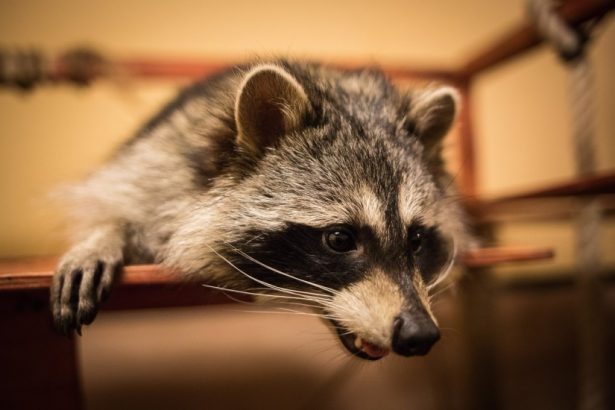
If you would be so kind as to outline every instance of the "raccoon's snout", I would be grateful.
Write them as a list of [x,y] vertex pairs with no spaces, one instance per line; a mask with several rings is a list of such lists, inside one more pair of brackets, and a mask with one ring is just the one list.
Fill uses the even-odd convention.
[[408,312],[403,312],[395,318],[393,326],[392,348],[395,353],[406,356],[421,356],[427,354],[431,348],[440,338],[440,334],[439,330],[433,321],[427,316],[421,316],[417,317]]

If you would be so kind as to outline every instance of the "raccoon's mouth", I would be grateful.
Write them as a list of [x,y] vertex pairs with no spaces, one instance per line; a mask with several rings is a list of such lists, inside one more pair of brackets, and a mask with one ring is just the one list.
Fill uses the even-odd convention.
[[390,349],[379,346],[363,339],[363,338],[356,334],[349,332],[345,329],[336,323],[332,323],[344,347],[352,354],[362,359],[375,361],[380,359],[389,354]]

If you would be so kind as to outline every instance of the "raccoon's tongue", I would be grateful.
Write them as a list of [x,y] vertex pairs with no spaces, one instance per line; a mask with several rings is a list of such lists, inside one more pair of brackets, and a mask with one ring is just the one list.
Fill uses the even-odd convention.
[[356,337],[354,343],[355,347],[369,356],[374,359],[381,358],[389,354],[389,349],[382,348],[371,343],[364,341],[361,337]]

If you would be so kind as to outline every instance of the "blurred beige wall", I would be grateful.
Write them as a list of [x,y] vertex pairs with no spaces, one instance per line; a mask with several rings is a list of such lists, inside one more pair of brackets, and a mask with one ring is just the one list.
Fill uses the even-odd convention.
[[43,0],[3,0],[0,32],[3,44],[39,45],[53,51],[63,51],[68,45],[88,43],[117,54],[137,52],[162,54],[240,57],[275,54],[329,58],[357,58],[391,61],[448,64],[460,58],[464,52],[511,22],[520,19],[523,12],[522,3],[518,0],[493,3],[485,0],[466,0],[462,3],[454,0],[420,1],[389,0],[356,2],[352,0],[296,2],[277,0],[264,0],[257,2],[234,0],[221,1],[203,0],[154,1],[140,0],[118,1],[93,0],[86,2],[75,0],[62,0],[51,2]]
[[[420,67],[455,67],[474,51],[490,41],[505,28],[523,19],[523,0],[492,2],[486,0],[421,2],[417,1],[342,2],[314,1],[309,3],[272,0],[261,2],[223,2],[191,1],[161,2],[133,1],[85,1],[4,1],[0,6],[0,46],[36,46],[55,53],[77,44],[91,44],[113,55],[148,54],[243,59],[256,55],[288,55],[313,58],[408,64]],[[61,214],[49,201],[48,193],[61,183],[79,179],[100,164],[108,154],[162,104],[172,96],[180,84],[168,82],[119,82],[101,81],[91,88],[46,87],[27,94],[3,90],[0,97],[0,257],[59,253],[66,246]],[[479,78],[475,86],[478,180],[480,192],[490,195],[565,178],[573,173],[566,74],[552,53],[543,48]],[[615,26],[609,21],[599,29],[600,38],[591,50],[596,69],[598,118],[598,157],[601,170],[615,166],[614,118],[615,82],[609,72],[615,64]]]
[[[215,1],[186,1],[162,2],[140,1],[9,1],[0,3],[0,46],[37,46],[54,53],[75,45],[91,44],[113,55],[129,55],[133,53],[241,59],[256,55],[285,55],[342,60],[347,59],[449,66],[460,60],[466,51],[499,31],[500,27],[519,18],[522,12],[515,1],[496,5],[482,0],[458,2],[452,0],[432,2],[385,1],[373,2],[331,1],[293,2],[270,0],[261,2]],[[46,87],[27,94],[1,90],[0,97],[0,257],[53,254],[65,249],[61,212],[53,208],[46,195],[60,183],[78,179],[101,163],[113,148],[126,138],[165,101],[173,95],[179,85],[167,82],[114,83],[102,81],[87,89],[64,87]],[[472,24],[478,17],[484,24]]]

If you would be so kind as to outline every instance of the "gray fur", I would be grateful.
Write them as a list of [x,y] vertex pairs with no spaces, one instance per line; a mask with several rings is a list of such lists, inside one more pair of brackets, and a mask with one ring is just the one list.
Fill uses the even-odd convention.
[[[192,277],[246,290],[255,283],[230,264],[236,259],[233,249],[247,250],[266,236],[297,225],[319,229],[338,224],[368,228],[375,234],[374,248],[396,252],[407,239],[408,226],[417,221],[438,229],[462,249],[469,241],[462,214],[441,163],[439,145],[455,117],[456,93],[447,87],[428,91],[399,91],[381,74],[375,70],[341,71],[314,64],[279,61],[235,67],[186,90],[87,180],[65,191],[75,215],[75,246],[61,259],[51,292],[52,309],[57,326],[66,334],[93,320],[103,295],[109,291],[115,272],[123,263],[158,262]],[[427,304],[423,284],[415,272],[409,281],[391,276],[386,289],[400,288],[394,306],[411,309],[414,304]],[[303,296],[329,288],[334,293],[360,287],[362,305],[369,305],[369,287],[350,284],[309,287],[296,283],[289,292]],[[370,284],[383,272],[380,266],[358,274]],[[379,332],[380,344],[391,342],[391,332]],[[329,301],[318,308],[320,312],[335,314]],[[358,334],[371,334],[355,324],[351,330]],[[387,321],[394,313],[389,307]],[[382,299],[382,290],[373,293]],[[352,283],[362,283],[359,276]],[[347,305],[342,311],[354,310]]]

